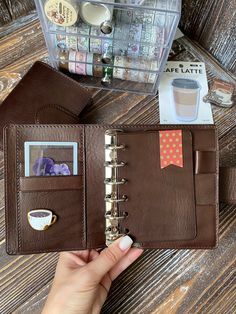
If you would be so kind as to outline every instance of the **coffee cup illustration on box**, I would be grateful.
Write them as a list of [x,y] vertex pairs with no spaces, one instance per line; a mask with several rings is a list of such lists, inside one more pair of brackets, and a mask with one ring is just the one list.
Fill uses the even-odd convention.
[[200,85],[196,80],[184,78],[177,78],[173,80],[171,84],[172,88],[173,100],[176,117],[178,120],[183,121],[193,121],[197,119],[199,106],[200,92],[201,87]]
[[42,231],[46,230],[57,221],[57,216],[53,214],[50,210],[42,209],[35,209],[37,210],[32,210],[29,212],[28,213],[28,221],[31,227],[35,230]]

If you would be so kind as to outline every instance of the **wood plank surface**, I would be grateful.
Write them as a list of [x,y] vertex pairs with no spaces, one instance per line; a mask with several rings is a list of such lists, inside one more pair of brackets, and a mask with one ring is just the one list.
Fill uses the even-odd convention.
[[12,21],[22,16],[28,15],[31,11],[35,10],[35,5],[33,0],[0,0],[0,26],[7,24]]
[[12,20],[10,13],[6,4],[5,1],[1,0],[0,1],[0,26],[10,23]]
[[[127,314],[138,313],[151,314],[193,313],[236,314],[236,206],[222,206],[220,212],[220,244],[216,250],[146,250],[142,257],[119,277],[114,283],[108,299],[101,313],[112,314],[121,313]],[[52,280],[57,259],[57,253],[23,256],[9,256],[5,253],[4,216],[3,157],[0,153],[0,313],[40,313],[42,308]],[[0,40],[0,82],[1,100],[3,100],[35,60],[40,59],[48,60],[43,38],[38,21],[35,20]],[[99,90],[93,90],[94,103],[85,109],[82,117],[84,122],[95,123],[159,123],[158,97],[147,96]],[[171,55],[171,60],[199,60],[205,62],[209,81],[216,76],[235,83],[233,76],[195,42],[190,41],[185,37],[175,42]],[[235,127],[236,105],[230,109],[224,109],[213,106],[213,110],[215,122],[219,129],[221,161],[223,165],[232,164],[236,148],[236,131]]]
[[235,46],[236,38],[236,1],[228,0],[206,0],[196,0],[192,1],[186,0],[182,0],[182,15],[180,25],[181,30],[192,39],[197,41],[209,52],[228,70],[236,77],[236,44]]

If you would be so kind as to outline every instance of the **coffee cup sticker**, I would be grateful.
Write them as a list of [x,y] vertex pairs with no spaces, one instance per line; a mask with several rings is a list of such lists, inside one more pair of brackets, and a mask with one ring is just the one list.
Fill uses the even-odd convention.
[[216,105],[224,107],[228,107],[232,106],[233,102],[232,98],[234,90],[234,86],[231,83],[215,78],[208,93],[203,99],[206,102],[210,102]]
[[78,9],[77,5],[70,1],[62,0],[49,0],[45,3],[44,10],[46,15],[49,20],[53,23],[60,26],[71,26],[75,24],[78,18]]
[[51,226],[57,221],[57,216],[50,211],[51,210],[42,209],[38,209],[36,210],[32,210],[28,212],[28,221],[30,225],[33,229],[38,231],[42,231],[46,230]]
[[176,116],[177,119],[181,121],[193,121],[197,119],[199,103],[200,93],[200,89],[201,89],[200,85],[196,80],[190,79],[180,78],[176,78],[171,82],[172,87],[173,99]]

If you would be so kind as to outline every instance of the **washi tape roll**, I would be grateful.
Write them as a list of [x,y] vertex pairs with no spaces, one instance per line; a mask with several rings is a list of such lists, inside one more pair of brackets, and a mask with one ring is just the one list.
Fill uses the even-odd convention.
[[103,77],[103,68],[101,64],[102,64],[102,55],[100,54],[95,53],[94,55],[93,53],[93,65],[94,63],[93,70],[93,75],[96,77]]
[[56,34],[55,37],[55,44],[58,48],[63,49],[67,49],[66,36],[63,34]]
[[69,70],[68,66],[69,52],[65,50],[60,50],[58,55],[59,59],[59,68],[62,69],[66,70],[67,71]]
[[87,57],[86,59],[87,54],[86,52],[78,51],[76,53],[75,62],[76,60],[75,67],[75,73],[81,75],[86,75],[86,61]]
[[102,45],[101,50],[102,54],[110,52],[108,53],[112,54],[113,48],[112,50],[113,45],[113,41],[110,39],[103,39],[102,41]]
[[103,67],[100,65],[94,65],[93,68],[93,73],[94,77],[103,77]]
[[[101,3],[100,5],[99,1],[95,3],[92,3],[88,1],[84,1],[81,3],[80,10],[80,15],[84,22],[90,25],[96,26],[100,26],[104,21],[111,21],[113,17],[113,5],[111,4],[107,4]],[[107,1],[107,2],[111,3],[112,1],[111,0]],[[106,0],[102,1],[106,2]]]
[[132,23],[150,24],[152,24],[153,25],[155,20],[156,14],[154,10],[134,10],[133,14]]
[[141,24],[131,24],[129,30],[129,40],[133,41],[138,42],[141,40],[142,30],[143,25]]
[[131,10],[117,10],[116,13],[116,17],[115,15],[116,21],[116,23],[122,24],[126,24],[128,25],[132,23],[133,13]]
[[90,33],[91,26],[85,23],[80,20],[79,20],[76,25],[78,30],[78,34],[83,35],[89,35]]
[[149,24],[144,24],[142,25],[141,40],[142,44],[143,42],[151,44],[155,44],[156,43],[156,39],[157,27],[155,25]]
[[[100,38],[95,38],[91,37],[90,40],[90,52],[95,53],[101,54],[102,52],[102,42]],[[98,28],[93,26],[91,26],[90,31],[90,36],[99,36]]]
[[87,37],[78,36],[77,41],[77,46],[78,50],[86,52],[90,51],[89,50],[89,38]]
[[164,28],[159,26],[155,25],[144,24],[142,30],[141,42],[140,47],[140,56],[148,57],[154,59],[158,59],[161,57],[163,49],[164,43]]
[[78,16],[79,8],[75,1],[57,0],[49,0],[45,2],[44,6],[44,10],[45,14],[50,21],[55,24],[61,26],[71,26],[75,24],[77,20]]
[[90,76],[93,76],[93,53],[87,53],[87,59],[86,70],[86,74]]
[[84,23],[81,21],[80,20],[77,24],[77,31],[79,35],[77,39],[78,49],[78,50],[85,51],[89,52],[89,37],[87,37],[90,33],[90,28],[91,28],[88,24]]
[[114,59],[114,64],[113,77],[118,79],[122,79],[123,81],[124,77],[124,68],[120,68],[120,67],[124,67],[124,57],[122,56],[115,56]]
[[76,65],[75,60],[76,62],[76,51],[72,50],[70,50],[69,53],[69,58],[68,69],[70,73],[76,73]]
[[[157,67],[157,61],[151,61],[144,58],[133,58],[125,56],[115,56],[114,61],[114,66],[113,77],[116,78],[123,80],[128,80],[136,82],[145,83],[154,83],[156,79],[156,75],[157,74],[148,72],[150,70],[156,71]],[[146,71],[139,71],[141,70],[148,70]]]
[[64,27],[53,24],[50,26],[50,30],[53,32],[55,32],[50,36],[52,37],[56,47],[61,49],[65,49],[67,48],[66,43],[66,37],[64,33],[66,28]]
[[127,55],[128,51],[129,37],[129,25],[124,24],[120,24],[116,26],[114,30],[114,37],[113,50],[113,54],[116,55]]
[[66,36],[66,45],[68,49],[72,49],[76,50],[77,48],[77,36],[70,35],[73,34],[73,33],[77,35],[77,28],[75,27],[66,27],[66,33],[70,33],[67,35]]
[[[142,31],[142,24],[132,24],[130,25],[129,36],[128,54],[128,55],[137,56],[139,56],[139,49],[140,45],[139,43],[141,39]],[[136,43],[131,43],[134,42]]]
[[142,32],[142,24],[133,24],[129,25],[123,24],[125,25],[119,25],[115,28],[114,33],[114,42],[113,51],[115,55],[129,55],[137,57],[139,54],[140,44]]
[[102,37],[101,39],[99,38],[95,38],[91,37],[90,40],[90,52],[97,53],[101,54],[106,52],[108,48],[111,49],[112,49],[113,44],[113,40],[112,40],[114,33],[113,31],[111,34],[106,34],[106,35],[102,33],[101,32],[99,28],[92,26],[90,32],[90,34],[91,36]]
[[[156,82],[157,78],[157,73],[151,73],[149,74],[148,83],[153,84]],[[158,61],[154,61],[151,63],[151,67],[150,70],[157,71],[158,65]]]
[[90,48],[90,52],[98,54],[101,54],[102,52],[102,40],[97,38],[90,38],[90,46],[89,44]]

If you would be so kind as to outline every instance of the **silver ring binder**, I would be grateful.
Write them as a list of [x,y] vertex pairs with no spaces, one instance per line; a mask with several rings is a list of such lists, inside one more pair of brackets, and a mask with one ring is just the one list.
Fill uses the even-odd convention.
[[123,178],[123,179],[120,180],[122,181],[116,181],[112,179],[108,178],[106,179],[105,179],[104,183],[108,185],[121,185],[126,183],[127,181],[127,180]]
[[119,145],[107,144],[109,145],[105,145],[105,149],[112,150],[124,149],[126,147],[123,145]]
[[106,195],[105,200],[105,202],[114,203],[118,203],[127,201],[127,199],[128,199],[126,195],[123,195],[122,198],[118,199],[119,198],[114,197],[111,195]]
[[121,161],[122,162],[116,162],[106,161],[104,164],[105,167],[115,168],[122,167],[126,164],[125,163]]
[[106,214],[105,217],[105,218],[111,220],[109,221],[113,221],[123,219],[126,217],[124,216],[114,216]]
[[123,132],[123,130],[117,129],[111,129],[105,131],[105,141],[106,139],[105,147],[105,151],[106,157],[105,161],[104,166],[106,170],[106,176],[104,181],[106,192],[105,199],[104,197],[106,210],[105,212],[106,226],[105,234],[106,236],[106,244],[108,245],[121,236],[124,235],[120,229],[120,221],[124,220],[127,216],[127,215],[119,213],[119,205],[121,202],[125,202],[129,199],[126,195],[118,196],[118,185],[124,184],[128,181],[124,178],[118,180],[118,168],[123,167],[127,164],[123,161],[118,161],[117,154],[117,150],[125,149],[125,145],[118,143],[117,136],[117,132]]

